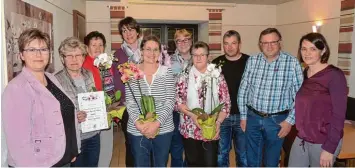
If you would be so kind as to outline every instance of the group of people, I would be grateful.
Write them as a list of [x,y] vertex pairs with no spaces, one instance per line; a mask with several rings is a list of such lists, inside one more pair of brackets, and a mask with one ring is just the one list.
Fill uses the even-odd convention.
[[[299,41],[298,58],[281,50],[282,35],[276,28],[267,28],[260,33],[258,42],[261,52],[253,57],[241,52],[242,37],[236,30],[228,30],[223,37],[223,44],[224,53],[210,62],[209,45],[202,41],[193,42],[191,33],[184,29],[177,30],[174,37],[176,46],[175,53],[163,59],[170,59],[170,65],[161,59],[162,46],[158,38],[153,36],[141,37],[140,26],[134,18],[128,16],[119,22],[118,27],[123,43],[114,56],[118,61],[113,62],[109,77],[114,79],[109,85],[122,92],[120,106],[127,106],[120,122],[125,138],[126,167],[166,167],[170,153],[172,167],[229,167],[229,152],[234,144],[237,165],[243,167],[278,166],[282,145],[285,137],[295,123],[298,133],[290,154],[289,166],[332,166],[341,149],[347,97],[347,86],[345,76],[340,69],[327,63],[330,56],[330,49],[324,36],[318,33],[305,34]],[[80,123],[86,121],[87,113],[78,109],[77,94],[99,90],[105,90],[99,70],[94,64],[94,59],[105,51],[106,41],[104,35],[98,31],[91,32],[86,36],[83,43],[75,37],[69,37],[62,42],[58,50],[64,68],[53,75],[44,71],[50,61],[51,43],[48,35],[36,29],[28,29],[23,32],[18,40],[20,56],[24,66],[21,73],[8,83],[3,94],[2,111],[3,123],[8,149],[8,164],[13,167],[24,166],[38,166],[108,167],[112,158],[113,142],[113,129],[81,133]],[[216,135],[211,139],[205,139],[197,116],[191,110],[195,108],[212,109],[217,105],[204,100],[212,99],[224,105],[216,118]],[[139,103],[142,95],[154,96],[157,118],[154,122],[139,123],[140,107]],[[131,80],[129,86],[121,81],[122,75],[116,67],[127,62],[132,62],[144,73],[143,78]],[[221,67],[221,75],[205,90],[197,83],[205,75],[211,63]]]

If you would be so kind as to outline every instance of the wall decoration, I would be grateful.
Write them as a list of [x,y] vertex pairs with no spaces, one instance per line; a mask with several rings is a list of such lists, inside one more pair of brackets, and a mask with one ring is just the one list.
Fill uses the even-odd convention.
[[355,59],[350,57],[353,52],[352,49],[352,36],[354,24],[355,0],[342,0],[341,2],[340,25],[339,33],[338,60],[337,66],[342,69],[348,82],[348,87],[349,85],[349,81],[351,69],[350,70],[351,64],[351,59]]
[[212,60],[222,54],[222,43],[221,39],[222,31],[222,14],[224,9],[206,9],[208,10],[209,20],[209,41],[210,55],[209,59]]
[[50,61],[49,65],[47,69],[48,72],[54,72],[53,48],[53,14],[46,11],[37,7],[31,5],[20,0],[4,0],[5,11],[4,9],[5,17],[5,23],[6,49],[6,55],[8,75],[8,82],[21,72],[22,68],[22,62],[19,56],[18,39],[21,33],[25,30],[29,28],[37,28],[44,32],[49,34],[51,41],[51,46]]
[[79,39],[83,42],[84,42],[84,38],[86,35],[86,24],[85,15],[76,10],[73,10],[73,35]]
[[110,6],[110,11],[111,29],[111,51],[113,52],[120,48],[122,43],[123,43],[123,40],[119,33],[118,29],[118,25],[121,20],[125,18],[125,7],[123,6]]

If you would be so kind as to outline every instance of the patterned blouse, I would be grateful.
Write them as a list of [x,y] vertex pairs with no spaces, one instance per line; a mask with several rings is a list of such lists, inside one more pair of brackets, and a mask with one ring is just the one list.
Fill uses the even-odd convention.
[[[207,140],[203,138],[201,130],[194,124],[192,119],[188,116],[185,114],[181,114],[179,128],[181,135],[185,138],[191,138],[196,140],[200,140],[207,141]],[[189,73],[190,71],[188,67],[180,76],[177,82],[176,91],[176,110],[178,105],[182,104],[186,104],[187,106],[187,94],[189,78]],[[223,75],[221,74],[218,79],[218,95],[219,101],[220,103],[224,103],[224,107],[223,107],[221,112],[225,112],[229,115],[231,104],[227,84]],[[200,107],[202,107],[203,99],[202,89],[198,89],[198,91]]]
[[182,71],[186,68],[190,67],[192,63],[190,55],[190,59],[186,60],[185,60],[179,52],[177,49],[174,54],[170,56],[171,68],[175,78],[177,78]]

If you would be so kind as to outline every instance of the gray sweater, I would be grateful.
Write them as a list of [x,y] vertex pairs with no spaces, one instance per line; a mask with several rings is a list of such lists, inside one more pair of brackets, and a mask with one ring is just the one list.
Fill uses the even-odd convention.
[[[74,81],[70,76],[66,69],[64,68],[55,74],[55,76],[58,80],[66,93],[69,95],[72,100],[74,100],[76,111],[78,111],[78,101],[77,96],[80,92],[81,94],[82,89],[78,89],[76,85],[75,87]],[[91,72],[83,68],[82,69],[82,74],[86,88],[85,90],[88,91],[92,90],[93,87],[95,87],[93,76]],[[81,133],[81,140],[87,139],[92,137],[99,133],[101,131],[92,131],[94,132]],[[80,129],[80,125],[79,123],[79,127]]]

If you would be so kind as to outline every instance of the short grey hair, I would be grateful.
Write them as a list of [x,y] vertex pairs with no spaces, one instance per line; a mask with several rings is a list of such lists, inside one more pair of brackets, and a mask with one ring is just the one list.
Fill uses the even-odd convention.
[[86,45],[77,38],[75,37],[69,37],[62,41],[58,49],[59,55],[64,58],[66,53],[67,53],[74,50],[74,49],[79,48],[82,52],[83,56],[86,56],[87,54]]

